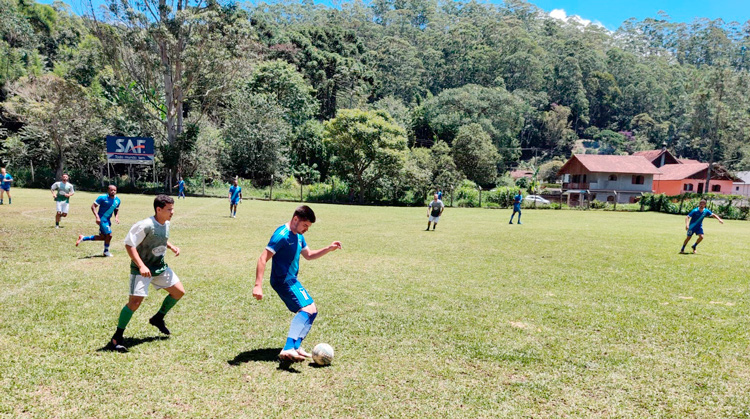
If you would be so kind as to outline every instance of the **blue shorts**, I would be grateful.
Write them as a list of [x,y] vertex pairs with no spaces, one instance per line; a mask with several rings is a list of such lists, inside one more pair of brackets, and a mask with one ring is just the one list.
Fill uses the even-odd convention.
[[239,204],[239,199],[235,200],[231,200],[230,202],[230,205],[234,206]]
[[274,289],[290,311],[295,313],[304,307],[313,304],[314,300],[298,280],[291,284],[286,283],[272,284],[273,289]]
[[513,207],[513,211],[516,212],[521,212],[521,205],[519,204],[514,204]]
[[5,185],[1,184],[0,185],[0,189],[1,189],[5,191],[9,191],[10,189],[10,184]]
[[694,234],[700,235],[704,234],[704,232],[702,228],[702,226],[697,226],[692,229],[687,231],[687,236],[690,237]]
[[108,235],[112,234],[110,223],[102,220],[100,223],[100,233],[104,235]]

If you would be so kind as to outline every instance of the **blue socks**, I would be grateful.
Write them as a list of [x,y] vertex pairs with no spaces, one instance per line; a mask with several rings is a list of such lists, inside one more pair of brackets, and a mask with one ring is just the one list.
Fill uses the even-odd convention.
[[317,314],[318,313],[310,314],[304,311],[299,311],[292,319],[285,345],[283,350],[294,349],[298,349],[300,346],[302,341],[306,336],[310,329]]
[[81,240],[84,241],[93,241],[95,237],[96,236],[90,235],[92,236],[86,236]]

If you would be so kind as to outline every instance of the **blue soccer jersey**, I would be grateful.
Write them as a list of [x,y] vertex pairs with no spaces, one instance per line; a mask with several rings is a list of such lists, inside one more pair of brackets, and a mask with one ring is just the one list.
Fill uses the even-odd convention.
[[241,192],[242,191],[240,186],[233,186],[235,185],[231,186],[229,190],[230,198],[231,202],[236,203],[239,201]]
[[178,184],[179,191],[184,191],[185,185],[185,184],[184,180],[180,180]]
[[108,194],[105,194],[100,196],[95,200],[95,204],[99,206],[98,210],[98,214],[100,218],[102,223],[109,223],[111,217],[115,210],[119,208],[120,202],[119,197],[110,198]]
[[282,225],[276,229],[269,242],[266,248],[274,254],[272,260],[271,281],[271,285],[286,283],[289,284],[296,282],[299,269],[299,259],[301,251],[308,246],[302,234],[294,234],[287,225]]
[[701,212],[700,208],[695,208],[688,213],[688,215],[691,219],[690,224],[688,230],[691,231],[702,228],[702,223],[704,218],[712,216],[713,214],[708,208],[704,208]]
[[11,181],[13,180],[12,176],[8,173],[6,173],[0,182],[0,187],[5,190],[9,190],[11,186]]

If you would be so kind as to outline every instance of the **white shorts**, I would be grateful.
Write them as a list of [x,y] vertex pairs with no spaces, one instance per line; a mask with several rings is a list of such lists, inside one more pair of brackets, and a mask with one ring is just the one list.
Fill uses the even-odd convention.
[[68,212],[69,206],[69,202],[60,201],[56,201],[56,208],[57,212],[67,214]]
[[440,216],[429,216],[429,217],[428,221],[431,222],[438,223]]
[[162,274],[154,277],[148,278],[138,275],[130,274],[130,295],[139,296],[144,297],[148,295],[148,285],[150,284],[154,286],[157,290],[173,286],[180,282],[178,276],[168,267]]

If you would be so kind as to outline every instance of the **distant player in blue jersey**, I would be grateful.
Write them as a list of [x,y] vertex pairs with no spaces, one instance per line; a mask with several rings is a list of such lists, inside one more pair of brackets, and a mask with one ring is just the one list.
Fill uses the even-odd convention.
[[723,225],[723,220],[717,215],[706,208],[707,200],[701,200],[698,207],[689,212],[686,218],[685,224],[687,232],[687,236],[684,242],[680,253],[685,253],[685,247],[689,242],[694,233],[698,236],[698,238],[693,246],[691,246],[694,254],[697,253],[697,245],[703,240],[704,234],[702,227],[703,220],[707,217],[712,217],[718,220]]
[[178,187],[178,200],[181,196],[184,200],[185,198],[185,184],[184,179],[180,176],[178,184],[172,187]]
[[436,193],[437,193],[438,197],[438,199],[442,201],[443,195],[443,193],[439,188]]
[[8,202],[9,206],[12,203],[11,198],[10,190],[13,179],[11,175],[6,172],[6,168],[0,168],[0,205],[3,205],[3,195],[6,194],[8,198]]
[[513,205],[513,212],[510,219],[509,224],[513,224],[513,219],[516,213],[518,213],[517,224],[522,224],[521,221],[521,205],[523,197],[522,196],[520,190],[518,190],[516,195],[514,196]]
[[257,262],[255,284],[253,290],[253,295],[258,301],[263,298],[262,284],[266,265],[269,259],[273,259],[270,280],[271,285],[291,312],[296,313],[291,322],[286,342],[278,357],[283,361],[301,362],[312,356],[301,347],[301,343],[308,333],[317,315],[317,309],[312,298],[297,278],[299,267],[299,256],[302,255],[307,260],[316,259],[332,251],[343,248],[341,242],[335,241],[325,248],[314,250],[309,249],[303,235],[316,220],[313,210],[304,204],[295,210],[292,218],[288,223],[277,228]]
[[81,241],[104,241],[104,249],[103,256],[108,257],[112,256],[109,250],[110,243],[112,238],[111,221],[111,217],[114,213],[116,223],[119,224],[119,219],[118,214],[121,201],[116,195],[117,189],[115,185],[109,185],[107,194],[100,195],[90,207],[96,218],[96,222],[99,226],[99,235],[95,235],[87,236],[79,235],[76,245],[77,247]]
[[234,178],[233,184],[230,188],[228,197],[230,201],[230,215],[231,219],[236,217],[237,205],[241,202],[242,198],[242,190],[240,186],[238,186],[238,180]]

